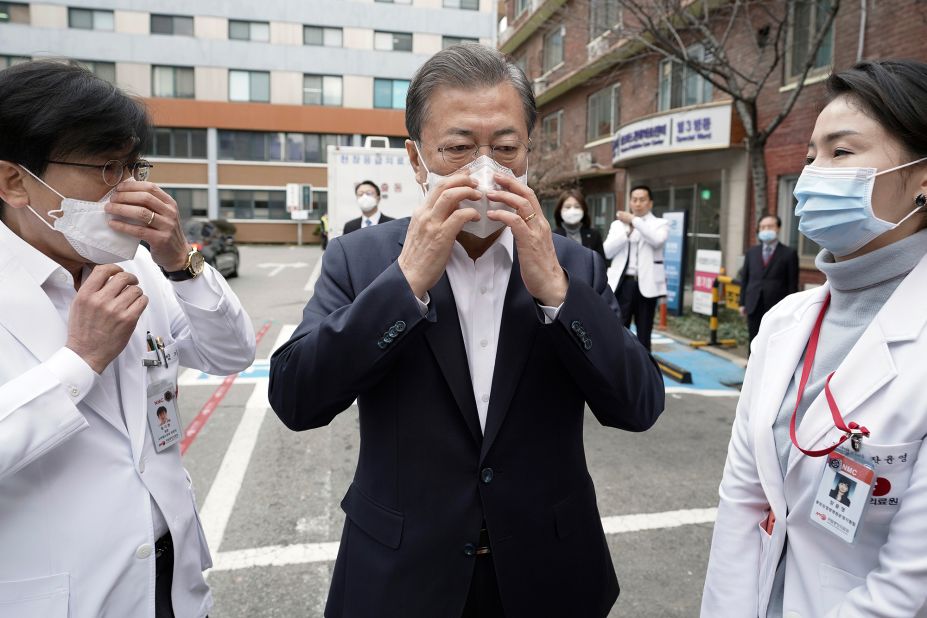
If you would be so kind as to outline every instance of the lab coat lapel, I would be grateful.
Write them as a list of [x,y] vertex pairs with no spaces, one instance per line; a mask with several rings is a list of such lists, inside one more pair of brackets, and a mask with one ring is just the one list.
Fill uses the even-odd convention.
[[753,427],[755,448],[757,452],[758,471],[772,506],[777,513],[784,514],[783,478],[773,433],[771,428],[775,422],[784,400],[795,371],[801,360],[820,307],[828,291],[827,286],[823,286],[809,301],[797,308],[791,318],[768,337],[763,365],[763,375],[759,395],[756,400],[759,407]]
[[[4,302],[0,303],[0,323],[8,330],[41,362],[45,362],[66,344],[67,338],[67,325],[61,318],[55,307],[42,288],[15,260],[7,259],[0,267],[0,289],[4,290]],[[114,403],[97,383],[81,401],[125,436],[126,429]]]
[[496,356],[484,438],[480,457],[481,463],[486,456],[503,423],[513,396],[520,383],[521,377],[533,346],[534,338],[540,325],[537,306],[522,281],[518,259],[517,250],[513,250],[513,263],[505,298]]
[[142,363],[143,355],[147,348],[145,337],[145,328],[140,327],[145,321],[150,308],[143,315],[125,348],[118,358],[119,395],[131,442],[134,460],[137,464],[141,456],[148,431],[147,426],[147,371]]
[[448,384],[466,424],[477,443],[483,439],[474,397],[471,377],[454,297],[446,272],[428,293],[439,319],[426,330],[425,337]]

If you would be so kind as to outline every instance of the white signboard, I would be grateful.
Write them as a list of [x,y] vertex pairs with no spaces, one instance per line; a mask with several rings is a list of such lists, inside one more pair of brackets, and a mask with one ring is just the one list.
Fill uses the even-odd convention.
[[637,157],[694,150],[726,148],[730,146],[731,122],[731,103],[726,104],[693,108],[654,116],[636,121],[619,128],[614,137],[612,147],[614,165]]
[[301,193],[300,184],[296,183],[286,183],[286,206],[288,211],[292,212],[301,208]]
[[696,259],[693,288],[693,312],[710,316],[712,312],[712,290],[716,277],[721,273],[722,259],[722,251],[701,249],[696,251]]

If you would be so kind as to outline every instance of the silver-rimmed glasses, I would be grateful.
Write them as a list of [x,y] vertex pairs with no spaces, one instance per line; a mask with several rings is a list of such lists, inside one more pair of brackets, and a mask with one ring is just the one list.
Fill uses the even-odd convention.
[[125,170],[129,170],[129,176],[134,179],[140,181],[144,181],[148,179],[150,175],[151,168],[154,167],[148,160],[140,159],[132,162],[128,162],[117,160],[110,160],[101,165],[61,161],[55,160],[49,160],[46,162],[55,164],[100,169],[104,181],[108,186],[113,187],[119,184],[124,177]]
[[477,158],[481,149],[488,148],[490,157],[498,163],[510,168],[520,166],[525,160],[531,150],[530,146],[516,139],[502,139],[491,144],[477,144],[469,140],[451,141],[437,148],[446,163],[450,166],[460,167]]

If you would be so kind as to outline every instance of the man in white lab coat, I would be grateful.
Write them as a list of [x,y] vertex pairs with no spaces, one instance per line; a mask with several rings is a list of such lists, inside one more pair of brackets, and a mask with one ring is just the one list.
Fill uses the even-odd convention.
[[[0,617],[32,618],[77,617],[203,617],[212,605],[202,571],[210,566],[210,557],[196,511],[191,481],[180,461],[177,377],[180,364],[221,375],[242,370],[254,360],[254,332],[249,318],[225,282],[185,241],[174,200],[147,179],[151,165],[139,158],[152,134],[147,114],[140,104],[80,67],[33,61],[0,72],[0,397]],[[170,420],[162,424],[157,412],[164,407]],[[138,246],[144,239],[151,252]]]

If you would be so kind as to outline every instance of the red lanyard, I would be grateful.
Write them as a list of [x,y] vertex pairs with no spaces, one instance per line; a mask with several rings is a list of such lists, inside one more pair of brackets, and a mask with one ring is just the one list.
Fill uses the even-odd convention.
[[790,422],[790,437],[793,445],[806,455],[813,457],[827,456],[852,436],[859,435],[868,437],[870,432],[866,427],[862,427],[855,422],[845,423],[830,389],[829,384],[835,372],[831,373],[826,379],[824,388],[827,402],[832,415],[835,427],[846,434],[838,442],[822,450],[807,450],[800,447],[797,440],[796,427],[797,414],[811,371],[816,353],[822,322],[830,302],[830,295],[828,294],[820,311],[806,349],[801,379],[799,384],[795,407]]

